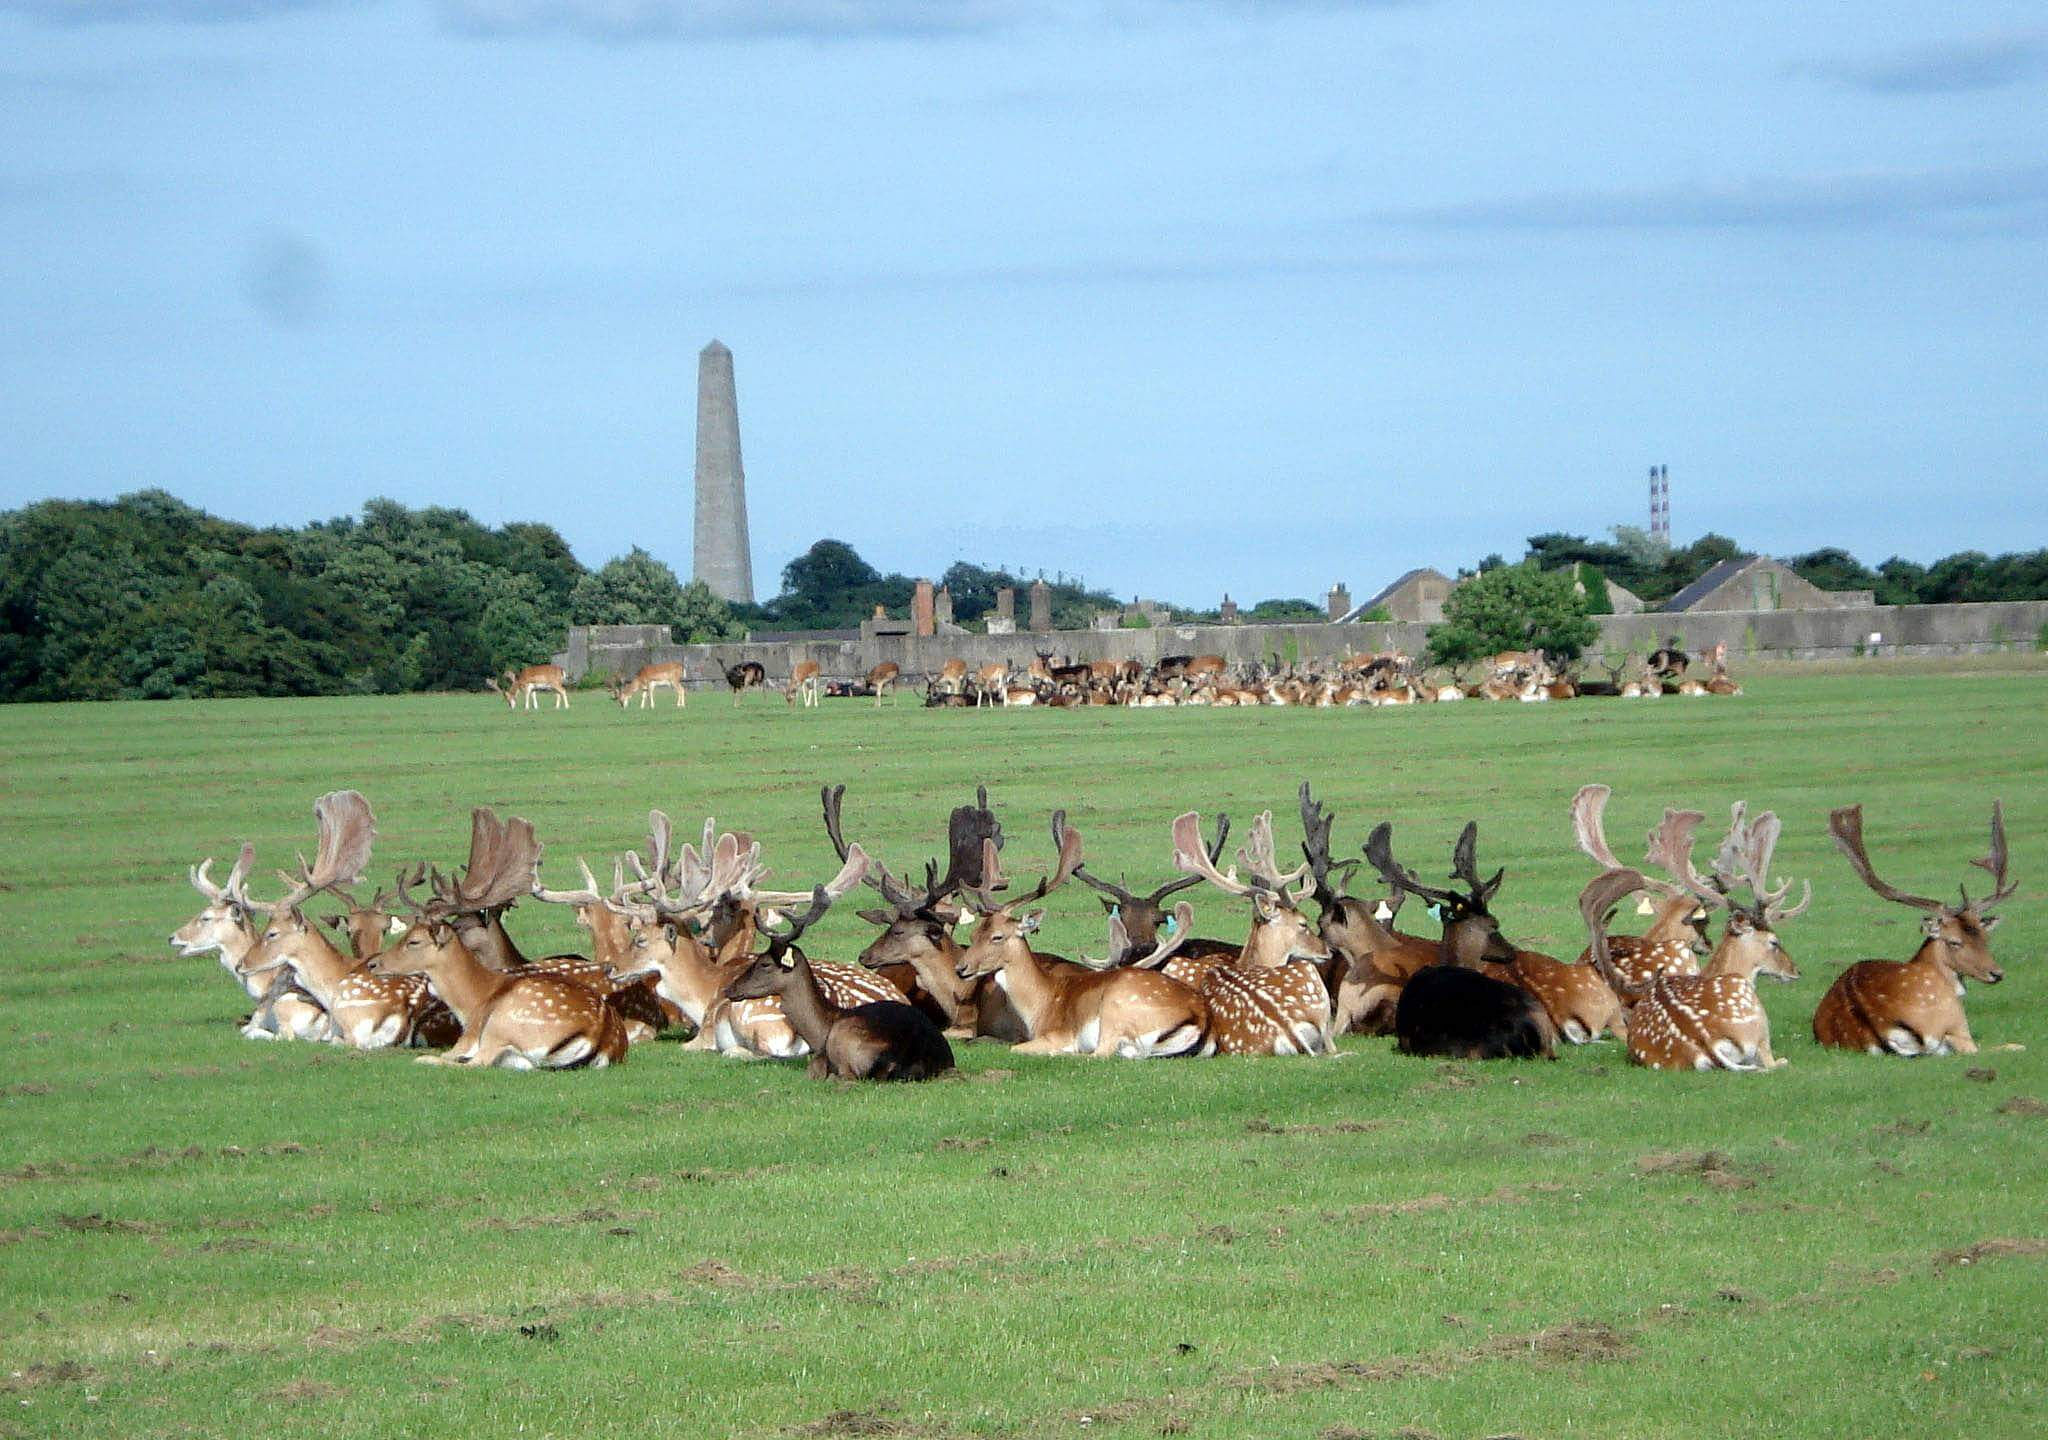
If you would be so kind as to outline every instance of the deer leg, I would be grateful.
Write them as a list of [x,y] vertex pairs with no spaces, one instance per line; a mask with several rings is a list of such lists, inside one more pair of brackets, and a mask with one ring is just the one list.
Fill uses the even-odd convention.
[[1071,1036],[1062,1037],[1050,1035],[1044,1035],[1011,1046],[1013,1053],[1023,1054],[1048,1055],[1066,1053],[1072,1048],[1073,1040]]

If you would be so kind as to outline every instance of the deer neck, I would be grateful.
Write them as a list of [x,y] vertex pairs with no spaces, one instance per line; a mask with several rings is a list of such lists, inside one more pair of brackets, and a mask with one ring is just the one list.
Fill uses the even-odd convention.
[[780,995],[783,1014],[792,1027],[805,1041],[813,1055],[824,1056],[830,1029],[843,1013],[824,998],[807,958],[798,950]]
[[504,988],[512,983],[509,978],[488,968],[457,935],[446,945],[438,948],[434,959],[423,972],[432,990],[448,1007],[465,1029],[469,1029]]
[[[325,1008],[331,1008],[330,997],[343,978],[359,964],[353,960],[343,956],[316,927],[308,926],[302,933],[299,941],[286,950],[286,965]],[[269,977],[262,977],[267,992]]]
[[729,982],[734,979],[739,965],[717,963],[698,937],[685,932],[679,933],[671,955],[659,968],[658,994],[681,1010],[693,1025],[701,1026],[711,1005]]
[[1927,936],[1908,964],[1929,967],[1947,982],[1950,990],[1957,990],[1961,988],[1959,975],[1948,962],[1946,955],[1946,947],[1937,936]]
[[1761,965],[1761,954],[1755,945],[1725,935],[1701,970],[1701,976],[1743,979],[1753,984]]
[[625,918],[601,904],[577,906],[577,910],[592,938],[593,959],[609,964],[621,963],[627,958],[628,942],[628,928]]
[[998,973],[1005,991],[1035,1036],[1041,1032],[1041,1023],[1058,1000],[1060,987],[1027,941],[1020,938],[1008,948]]
[[957,1021],[977,982],[971,979],[961,979],[956,970],[960,948],[949,932],[934,944],[919,948],[909,962],[922,985],[947,1014],[949,1021]]

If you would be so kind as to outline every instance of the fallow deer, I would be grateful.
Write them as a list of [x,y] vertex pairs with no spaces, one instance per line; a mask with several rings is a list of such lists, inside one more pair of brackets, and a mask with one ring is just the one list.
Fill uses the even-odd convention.
[[[1610,963],[1633,985],[1640,985],[1656,974],[1697,975],[1700,955],[1707,950],[1708,911],[1683,884],[1644,876],[1644,888],[1654,899],[1644,898],[1642,912],[1652,917],[1650,926],[1641,936],[1606,936]],[[1604,834],[1604,810],[1612,790],[1604,784],[1590,784],[1575,794],[1571,809],[1575,837],[1582,851],[1605,871],[1626,868],[1614,857]],[[1672,854],[1673,818],[1678,812],[1667,810],[1663,822],[1649,832],[1647,861],[1666,869]],[[1581,963],[1591,963],[1590,946],[1580,956]]]
[[806,929],[822,917],[833,901],[824,886],[816,889],[809,909],[788,919],[788,929],[770,933],[769,947],[729,986],[728,997],[735,1001],[774,999],[812,1057],[807,1072],[813,1078],[915,1081],[930,1079],[955,1068],[952,1052],[944,1036],[920,1010],[899,1000],[874,1001],[844,1008],[827,999],[805,954],[795,945]]
[[1009,664],[1005,661],[997,661],[978,667],[974,673],[974,684],[977,696],[977,704],[1002,705],[1009,683]]
[[[1644,984],[1631,984],[1609,961],[1604,925],[1609,908],[1644,883],[1636,871],[1611,871],[1588,886],[1581,900],[1594,962],[1627,1006],[1630,1059],[1649,1068],[1753,1071],[1771,1069],[1786,1063],[1771,1053],[1768,1017],[1755,992],[1757,974],[1795,981],[1799,973],[1777,937],[1776,926],[1804,911],[1812,897],[1809,883],[1798,906],[1784,906],[1792,882],[1769,890],[1767,876],[1781,826],[1771,811],[1746,822],[1744,805],[1735,805],[1730,830],[1714,863],[1714,884],[1701,881],[1692,867],[1693,832],[1704,817],[1698,812],[1676,812],[1667,818],[1664,846],[1673,875],[1709,907],[1729,910],[1723,937],[1698,976],[1657,975]],[[1738,902],[1731,892],[1746,887],[1751,898]]]
[[865,684],[874,697],[878,709],[885,694],[894,696],[894,688],[901,674],[901,667],[895,662],[882,662],[871,668],[865,676]]
[[793,666],[790,680],[785,692],[786,705],[793,708],[800,699],[803,708],[815,708],[820,704],[822,689],[821,667],[817,661],[800,661]]
[[554,693],[556,709],[569,707],[566,671],[560,666],[547,664],[529,666],[516,670],[509,669],[497,677],[486,677],[486,687],[504,698],[509,708],[516,710],[523,704],[528,709],[538,709],[538,694],[544,691]]
[[1909,961],[1863,960],[1845,968],[1825,994],[1813,1017],[1814,1038],[1826,1047],[1908,1056],[1977,1053],[1963,1007],[1966,978],[1997,985],[2004,975],[1991,953],[1989,939],[2000,918],[1990,910],[2013,894],[2017,885],[2008,878],[2008,856],[2001,804],[1993,802],[1989,853],[1970,862],[1992,876],[1992,894],[1972,901],[1964,885],[1955,904],[1899,890],[1877,876],[1864,848],[1861,805],[1838,808],[1830,814],[1830,833],[1863,882],[1881,898],[1925,912],[1920,948]]
[[763,689],[766,685],[766,671],[759,662],[745,661],[725,668],[724,675],[732,693],[734,705],[738,706],[744,693],[751,689]]
[[211,952],[257,1006],[241,1026],[241,1033],[250,1039],[332,1039],[332,1027],[326,1012],[286,968],[262,975],[245,974],[239,966],[258,940],[254,917],[244,902],[237,898],[254,862],[254,847],[245,842],[225,882],[217,887],[210,879],[211,857],[188,870],[190,881],[207,902],[195,916],[171,935],[170,943],[182,956],[195,957]]
[[653,691],[666,686],[674,692],[676,708],[684,708],[687,698],[684,666],[680,661],[642,666],[633,676],[614,685],[612,693],[620,708],[626,708],[637,695],[642,709],[653,705]]
[[1512,964],[1516,951],[1506,941],[1488,907],[1504,879],[1504,870],[1482,881],[1476,870],[1477,822],[1467,822],[1454,848],[1452,877],[1464,883],[1463,891],[1428,887],[1392,857],[1390,827],[1383,822],[1368,838],[1366,856],[1393,890],[1406,891],[1436,907],[1444,927],[1437,961],[1415,972],[1401,988],[1393,1019],[1398,1051],[1407,1055],[1478,1059],[1553,1057],[1556,1031],[1542,1003],[1521,986],[1482,972],[1488,961]]
[[[1096,891],[1108,916],[1121,924],[1125,938],[1125,958],[1120,962],[1148,965],[1184,983],[1197,986],[1210,967],[1241,955],[1242,946],[1228,941],[1183,935],[1175,930],[1177,911],[1169,912],[1164,903],[1169,897],[1204,882],[1201,875],[1188,874],[1164,883],[1144,896],[1093,875],[1084,863],[1076,866],[1074,877]],[[1227,815],[1218,814],[1216,839],[1207,847],[1211,865],[1219,860],[1231,827]],[[1160,945],[1162,925],[1174,945],[1172,958],[1154,966],[1149,960]]]
[[1303,781],[1299,793],[1305,853],[1319,910],[1318,932],[1333,954],[1324,976],[1334,1000],[1333,1033],[1389,1034],[1402,986],[1420,969],[1435,962],[1441,953],[1439,941],[1396,931],[1391,927],[1406,892],[1396,888],[1388,899],[1367,900],[1347,894],[1348,876],[1361,862],[1355,859],[1333,863],[1330,849],[1334,819]]
[[1012,1047],[1021,1053],[1114,1056],[1137,1059],[1199,1053],[1204,1049],[1208,1009],[1194,990],[1162,974],[1142,968],[1052,968],[1030,946],[1044,912],[1024,909],[1067,882],[1081,861],[1081,833],[1065,826],[1062,811],[1052,818],[1059,845],[1057,867],[1029,892],[1004,901],[995,893],[1004,886],[995,840],[985,838],[979,885],[965,888],[980,916],[971,942],[958,959],[957,970],[963,979],[995,975],[1031,1031],[1031,1038]]
[[1210,1007],[1210,1034],[1216,1053],[1249,1055],[1334,1054],[1331,1000],[1319,966],[1329,960],[1329,949],[1298,907],[1312,889],[1307,864],[1287,874],[1280,874],[1274,852],[1270,811],[1258,816],[1237,859],[1249,878],[1239,881],[1236,867],[1220,873],[1202,842],[1199,814],[1187,811],[1172,823],[1175,868],[1201,877],[1223,892],[1252,901],[1252,927],[1238,958],[1207,971],[1198,992]]
[[947,659],[932,678],[931,687],[936,694],[959,695],[964,692],[968,681],[969,668],[966,661],[956,657]]

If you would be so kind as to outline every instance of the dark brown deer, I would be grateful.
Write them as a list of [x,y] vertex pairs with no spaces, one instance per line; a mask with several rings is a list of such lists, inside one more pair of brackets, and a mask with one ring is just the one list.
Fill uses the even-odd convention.
[[1909,961],[1863,960],[1844,969],[1824,996],[1812,1020],[1816,1041],[1829,1047],[1903,1056],[1977,1053],[1963,1007],[1966,978],[1997,985],[2004,977],[1990,950],[1990,933],[2000,921],[1991,909],[2011,896],[2017,887],[2008,874],[2008,853],[2000,803],[1993,801],[1989,853],[1970,862],[1992,876],[1993,893],[1973,901],[1964,885],[1955,904],[1899,890],[1877,876],[1864,848],[1861,805],[1838,808],[1830,816],[1830,835],[1866,885],[1883,899],[1924,912],[1921,946]]
[[764,689],[766,685],[766,671],[759,662],[745,661],[726,668],[724,672],[726,681],[731,689],[735,706],[739,704],[742,696],[747,690]]
[[1325,971],[1326,984],[1335,1000],[1334,1033],[1391,1034],[1393,1014],[1401,986],[1418,970],[1439,958],[1438,940],[1398,932],[1391,927],[1406,892],[1396,889],[1388,899],[1366,899],[1346,894],[1350,873],[1361,863],[1358,859],[1336,862],[1330,857],[1334,817],[1314,796],[1305,781],[1299,791],[1304,857],[1308,863],[1319,910],[1318,932],[1333,955]]
[[[1242,945],[1224,940],[1187,936],[1176,932],[1178,909],[1170,913],[1164,903],[1172,896],[1204,882],[1199,874],[1183,875],[1141,895],[1092,874],[1084,863],[1075,868],[1074,877],[1096,891],[1107,914],[1121,924],[1126,941],[1124,958],[1119,963],[1148,964],[1159,944],[1162,924],[1174,945],[1174,956],[1162,962],[1163,972],[1186,983],[1198,985],[1209,966],[1240,956]],[[1212,867],[1221,855],[1231,827],[1227,815],[1218,814],[1215,840],[1206,848]]]

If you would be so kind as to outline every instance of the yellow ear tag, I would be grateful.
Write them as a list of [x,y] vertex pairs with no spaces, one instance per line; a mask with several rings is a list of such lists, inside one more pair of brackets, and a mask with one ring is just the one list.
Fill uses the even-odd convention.
[[1639,897],[1636,907],[1636,914],[1643,916],[1649,916],[1655,914],[1655,908],[1648,896],[1644,895]]
[[1394,911],[1386,901],[1382,900],[1378,905],[1374,912],[1375,919],[1383,923],[1394,918]]

